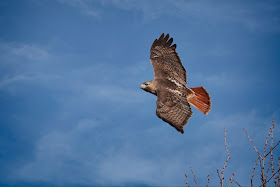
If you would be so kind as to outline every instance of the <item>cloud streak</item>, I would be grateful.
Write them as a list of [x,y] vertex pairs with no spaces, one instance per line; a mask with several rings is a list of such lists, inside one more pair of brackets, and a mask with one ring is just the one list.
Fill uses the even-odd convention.
[[[0,96],[1,110],[0,137],[1,141],[0,180],[10,184],[26,184],[35,185],[39,183],[54,185],[125,185],[129,186],[142,185],[161,186],[185,185],[184,173],[190,174],[189,166],[193,167],[200,185],[206,184],[208,172],[210,173],[210,185],[220,184],[215,170],[222,167],[226,158],[224,143],[224,126],[228,131],[228,143],[231,159],[225,175],[228,179],[234,170],[237,181],[244,185],[248,185],[251,172],[250,164],[256,155],[242,128],[246,128],[258,147],[262,148],[272,117],[279,116],[278,87],[269,85],[277,85],[279,64],[277,36],[262,31],[276,32],[279,25],[279,4],[255,3],[239,1],[229,2],[214,1],[210,3],[202,1],[166,1],[73,0],[61,1],[45,1],[35,4],[23,1],[24,8],[20,8],[11,3],[4,6],[3,17],[11,22],[7,25],[5,19],[3,30],[7,32],[0,40]],[[149,59],[149,47],[159,32],[170,32],[178,45],[178,52],[188,72],[188,86],[205,86],[210,93],[213,104],[210,114],[206,116],[194,109],[194,114],[185,128],[185,134],[181,135],[173,128],[155,116],[156,97],[139,89],[140,83],[152,79],[153,71]],[[275,139],[279,139],[280,131],[275,129]]]
[[[215,1],[207,2],[199,0],[183,1],[184,0],[174,1],[167,0],[161,1],[157,0],[153,1],[121,0],[98,1],[84,0],[74,0],[68,1],[60,0],[57,2],[70,5],[79,9],[86,14],[101,18],[106,14],[106,8],[113,7],[125,11],[137,11],[142,14],[145,20],[154,20],[161,17],[172,16],[193,22],[205,22],[216,24],[219,22],[234,24],[239,24],[252,31],[259,31],[280,32],[280,21],[278,13],[280,9],[280,4],[272,4],[263,2],[259,2],[252,4],[241,1],[227,2]],[[269,19],[271,14],[273,15],[273,19]],[[94,12],[92,13],[85,13],[87,12]]]
[[47,50],[43,49],[43,48],[33,44],[29,44],[13,43],[2,43],[4,42],[0,43],[0,52],[5,55],[9,54],[10,55],[12,56],[13,55],[26,58],[30,60],[46,60],[49,56],[49,54]]
[[[53,54],[48,51],[33,44],[28,45],[26,44],[9,44],[2,43],[1,46],[4,64],[3,69],[11,70],[5,72],[0,79],[0,89],[8,89],[13,87],[13,90],[20,89],[20,85],[27,83],[40,84],[54,91],[67,91],[75,96],[79,95],[80,98],[86,98],[92,100],[103,100],[121,102],[137,102],[141,101],[141,95],[138,88],[136,89],[131,87],[131,83],[126,80],[127,76],[132,77],[139,76],[139,68],[137,68],[137,64],[133,66],[119,67],[115,66],[106,66],[100,63],[95,63],[83,68],[74,69],[68,69],[69,70],[58,74],[60,66],[61,67],[67,70],[68,58],[67,56],[58,56]],[[114,84],[110,81],[115,79],[115,77],[118,77],[118,83]],[[100,80],[100,79],[105,73],[107,77],[103,80]],[[18,60],[25,58],[27,60]],[[13,85],[17,84],[17,88]]]
[[[260,136],[261,129],[269,129],[270,124],[266,124],[267,120],[256,118],[256,114],[253,112],[248,115],[233,115],[225,117],[217,116],[202,125],[200,129],[195,136],[187,132],[188,138],[183,142],[175,142],[178,140],[162,139],[162,144],[159,144],[157,134],[150,134],[149,130],[140,132],[142,137],[135,136],[125,137],[129,134],[124,134],[122,138],[118,135],[122,130],[122,126],[114,127],[112,123],[108,124],[92,119],[82,119],[78,123],[67,130],[59,131],[52,131],[40,138],[35,147],[34,154],[34,159],[20,167],[13,176],[18,180],[37,182],[41,181],[54,184],[69,185],[73,184],[92,185],[118,185],[141,184],[155,186],[181,185],[185,184],[183,174],[188,171],[188,167],[192,166],[196,172],[199,169],[197,176],[200,183],[205,180],[209,171],[211,175],[211,184],[216,184],[217,180],[215,169],[222,167],[226,153],[223,144],[223,127],[228,126],[228,144],[230,153],[232,158],[226,171],[226,177],[230,177],[231,171],[236,171],[243,163],[253,158],[255,153],[248,151],[249,141],[245,144],[239,144],[247,141],[246,135],[242,133],[242,129],[235,126],[242,123],[242,127],[249,127],[254,124],[258,129],[249,132],[255,140],[256,145],[259,146],[263,143],[264,138],[258,140],[255,138]],[[250,174],[250,168],[247,168],[247,173],[244,177],[240,176],[238,181],[242,184],[249,184],[248,177]],[[243,158],[243,162],[234,163],[231,161],[237,159],[238,152],[246,153],[247,156]],[[142,136],[147,138],[154,143],[145,147],[137,141],[143,140]],[[156,154],[149,156],[150,150],[155,150],[160,151]],[[161,135],[166,137],[170,136],[167,131],[162,131]],[[191,146],[187,139],[192,140],[198,146]],[[233,134],[240,134],[238,142],[233,136]],[[106,128],[106,134],[103,135],[104,127],[109,125],[110,129]],[[213,139],[213,134],[206,132],[216,132],[216,139]],[[174,156],[173,152],[180,147],[181,151],[177,151]],[[208,138],[208,143],[203,142]],[[200,159],[200,163],[195,161]]]
[[100,18],[100,14],[99,11],[94,8],[91,4],[92,4],[91,1],[83,0],[58,0],[58,2],[64,4],[80,9],[82,14],[83,14],[87,16],[93,16],[93,17],[98,19]]

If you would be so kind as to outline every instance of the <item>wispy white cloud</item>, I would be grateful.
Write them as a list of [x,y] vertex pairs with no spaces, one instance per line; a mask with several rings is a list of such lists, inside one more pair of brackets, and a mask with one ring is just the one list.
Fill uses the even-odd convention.
[[[224,146],[224,126],[228,131],[228,142],[229,150],[232,159],[229,161],[225,175],[228,179],[232,172],[238,172],[239,168],[243,168],[243,176],[236,173],[239,178],[234,178],[243,185],[248,185],[252,168],[244,168],[244,163],[249,162],[255,155],[254,150],[250,151],[251,145],[242,129],[244,127],[246,128],[255,142],[256,146],[262,148],[265,136],[270,126],[271,119],[258,117],[258,112],[254,111],[244,114],[234,114],[227,116],[217,116],[213,117],[205,123],[199,124],[193,124],[187,128],[185,136],[180,137],[169,134],[169,129],[164,131],[163,127],[159,127],[160,133],[155,133],[153,126],[149,129],[141,132],[141,138],[136,134],[119,136],[119,133],[124,131],[121,126],[117,127],[111,123],[107,124],[96,120],[88,118],[82,119],[66,130],[54,130],[45,135],[36,143],[33,159],[14,170],[13,179],[24,181],[38,181],[56,184],[113,185],[146,184],[156,186],[184,185],[184,173],[191,175],[189,171],[189,166],[192,166],[196,174],[197,179],[200,184],[204,183],[209,172],[211,177],[210,184],[213,185],[218,184],[218,177],[216,177],[216,168],[221,169],[226,158],[226,152]],[[192,126],[201,125],[200,129],[194,133]],[[238,161],[241,152],[243,154],[242,162]],[[104,126],[111,127],[106,129],[106,133],[103,134]],[[154,143],[143,146],[148,141],[152,141]],[[276,133],[275,138],[280,138]],[[150,152],[154,154],[149,156]],[[195,142],[195,146],[191,145]]]
[[[236,148],[242,152],[246,152],[251,143],[245,144],[247,138],[242,131],[242,127],[246,127],[256,141],[257,145],[261,147],[263,142],[258,137],[265,135],[262,130],[271,125],[265,122],[272,120],[260,116],[261,112],[251,111],[241,114],[233,114],[226,116],[211,114],[200,123],[195,124],[196,120],[190,122],[186,128],[184,136],[180,136],[167,124],[156,118],[156,116],[140,111],[145,109],[136,107],[130,110],[141,117],[129,121],[127,112],[118,117],[105,114],[106,118],[110,117],[109,122],[95,120],[101,116],[88,117],[69,123],[65,129],[63,125],[50,129],[38,139],[35,145],[33,157],[24,163],[16,163],[14,168],[8,173],[11,180],[38,182],[46,182],[54,184],[73,184],[122,185],[134,183],[153,185],[184,185],[184,173],[188,171],[188,166],[192,165],[197,174],[198,181],[206,181],[206,177],[209,171],[214,180],[210,181],[214,185],[219,183],[216,179],[216,168],[221,168],[226,154],[224,148],[223,128],[227,126],[230,149]],[[92,110],[99,110],[99,105],[108,105],[102,109],[110,113],[113,107],[121,111],[124,103],[128,103],[130,108],[142,102],[146,105],[149,96],[145,95],[145,101],[138,87],[146,71],[149,69],[152,77],[152,69],[150,64],[146,62],[136,63],[122,67],[97,62],[77,67],[69,66],[75,59],[80,59],[79,56],[55,55],[44,48],[34,44],[17,44],[8,46],[2,58],[6,61],[4,68],[11,70],[0,78],[0,88],[5,89],[17,84],[16,89],[28,81],[47,88],[51,94],[58,100],[60,110],[57,112],[60,117],[67,113],[72,116],[82,111],[82,116]],[[227,85],[238,85],[241,80],[234,80],[232,74],[220,73],[216,75],[197,75],[196,79],[200,79],[212,85],[214,90]],[[135,125],[137,119],[145,120],[151,115],[155,121],[150,121],[151,125],[142,123],[140,129],[126,130],[131,126]],[[244,168],[244,163],[237,163],[233,165],[230,161],[229,166],[234,170],[242,167],[250,176],[250,168]],[[245,175],[238,180],[242,184],[249,184]],[[233,152],[231,161],[239,158],[237,154]],[[25,54],[24,50],[28,52],[34,51],[35,56]],[[241,159],[245,162],[249,160],[249,156],[254,154],[248,153],[248,159]],[[202,117],[197,114],[190,120]],[[122,125],[123,120],[115,118],[125,118],[126,122]],[[88,103],[91,108],[86,108]]]
[[87,0],[58,0],[58,2],[80,9],[82,14],[89,16],[92,16],[96,18],[100,18],[100,14],[98,10],[92,6],[92,2]]
[[13,92],[17,90],[17,86],[22,85],[26,83],[42,82],[46,82],[50,79],[56,77],[54,76],[47,75],[40,69],[40,65],[44,64],[50,60],[51,56],[49,52],[44,48],[38,45],[33,44],[21,43],[6,43],[0,42],[0,51],[1,55],[0,60],[1,60],[0,67],[0,71],[2,71],[0,78],[0,90],[5,90],[15,93]]
[[241,89],[244,92],[249,92],[254,87],[258,87],[257,85],[262,81],[258,76],[249,74],[244,75],[244,74],[237,73],[233,72],[227,72],[229,71],[225,72],[220,72],[211,74],[207,74],[197,73],[191,77],[192,82],[192,85],[202,85],[206,87],[207,88],[211,88],[213,91],[218,92],[216,91],[223,92],[229,92],[233,94],[239,94]]
[[33,44],[29,44],[11,43],[0,43],[0,52],[5,55],[14,55],[20,57],[24,57],[31,60],[46,60],[49,56],[49,55],[48,51],[41,47]]
[[[91,119],[86,119],[81,121],[76,125],[65,131],[57,131],[51,132],[40,139],[36,145],[35,150],[34,160],[20,167],[12,178],[22,181],[27,181],[32,182],[37,181],[55,184],[62,184],[67,185],[71,184],[96,185],[126,185],[131,183],[135,184],[160,185],[179,185],[184,183],[178,179],[178,168],[182,173],[184,169],[184,158],[181,154],[174,157],[171,153],[167,157],[162,155],[159,159],[143,156],[146,154],[141,152],[142,151],[141,145],[133,145],[117,135],[114,127],[106,133],[107,135],[100,135],[101,127],[107,124],[101,124]],[[112,144],[111,141],[118,141],[119,143]],[[134,141],[138,138],[134,138],[130,141]]]
[[[49,89],[54,93],[67,91],[69,96],[83,100],[87,100],[93,102],[97,100],[109,102],[119,102],[138,103],[144,101],[138,85],[141,85],[141,80],[136,80],[148,67],[151,68],[150,63],[137,63],[124,67],[104,65],[104,63],[91,63],[87,66],[73,69],[68,66],[69,61],[73,61],[73,55],[57,55],[50,52],[44,48],[34,44],[6,43],[1,43],[0,47],[3,55],[0,59],[3,59],[2,70],[10,70],[4,72],[0,78],[0,89],[8,91],[14,94],[19,90],[26,89],[26,83],[32,84],[34,86],[42,86]],[[65,100],[56,95],[58,102],[62,102]],[[74,57],[79,59],[79,55]],[[65,71],[62,71],[58,68],[61,68]],[[130,80],[126,78],[130,76]]]
[[23,75],[16,75],[16,76],[8,78],[5,78],[0,81],[0,89],[11,84],[13,84],[17,82],[27,81],[32,80],[34,80],[34,78],[29,76]]
[[214,47],[213,45],[212,48],[207,51],[206,51],[204,55],[207,56],[222,57],[229,56],[231,53],[231,51],[226,47],[222,45],[217,45],[217,43]]
[[[181,0],[177,1],[164,0],[162,1],[156,0],[152,1],[122,0],[95,1],[87,0],[72,0],[70,1],[58,0],[59,2],[79,8],[87,15],[93,15],[100,18],[106,11],[106,7],[111,6],[126,11],[137,11],[142,14],[145,20],[153,20],[162,17],[173,16],[193,22],[217,23],[218,22],[230,23],[234,24],[236,23],[242,25],[246,28],[255,31],[267,31],[280,32],[280,20],[278,14],[280,7],[277,3],[273,4],[264,2],[258,2],[253,4],[241,1],[230,1],[225,2],[219,1],[213,1],[209,2],[198,0],[185,1]],[[273,19],[271,19],[271,15],[273,15]]]
[[26,45],[26,44],[17,48],[11,48],[13,54],[20,56],[23,56],[33,60],[43,60],[47,59],[48,55],[48,52],[44,50],[43,49],[33,45]]
[[140,93],[140,89],[136,88],[126,88],[121,86],[111,85],[90,85],[84,90],[85,92],[84,93],[87,98],[98,99],[110,101],[123,102],[130,102],[128,103],[135,102],[143,102],[143,99],[139,99],[144,95]]

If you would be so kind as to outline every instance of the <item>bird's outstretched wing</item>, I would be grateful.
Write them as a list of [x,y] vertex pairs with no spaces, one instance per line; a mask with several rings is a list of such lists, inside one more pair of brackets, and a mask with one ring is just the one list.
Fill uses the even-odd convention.
[[154,73],[155,79],[160,78],[168,79],[172,80],[177,81],[181,84],[186,85],[187,80],[186,79],[186,71],[182,64],[182,63],[176,51],[176,44],[175,44],[171,46],[172,42],[173,42],[173,38],[167,39],[169,38],[169,34],[165,35],[164,37],[164,32],[159,38],[154,41],[151,47],[150,52],[150,58],[154,71]]
[[183,134],[184,132],[183,128],[187,123],[192,114],[192,111],[186,97],[181,97],[177,95],[171,91],[167,89],[163,89],[161,90],[157,90],[157,98],[156,105],[157,103],[156,115],[164,121],[168,123],[175,128],[180,132]]

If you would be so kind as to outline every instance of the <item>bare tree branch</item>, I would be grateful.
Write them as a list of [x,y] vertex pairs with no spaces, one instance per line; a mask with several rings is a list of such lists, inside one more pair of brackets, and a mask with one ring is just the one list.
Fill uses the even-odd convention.
[[274,177],[274,182],[276,186],[276,177],[274,171],[275,171],[274,167],[274,163],[273,150],[274,149],[273,146],[273,135],[274,123],[274,119],[273,117],[272,125],[271,130],[272,128],[271,133],[271,142],[270,151],[271,153],[269,166],[271,167],[271,171]]
[[[274,157],[273,150],[280,144],[279,140],[275,146],[273,146],[273,141],[274,119],[273,119],[271,128],[265,140],[264,150],[263,154],[263,158],[261,155],[247,131],[243,128],[243,129],[247,136],[249,140],[252,144],[254,149],[258,155],[258,157],[255,162],[252,172],[252,175],[250,180],[251,182],[251,187],[253,187],[253,180],[255,175],[255,171],[259,161],[260,170],[260,174],[261,186],[266,187],[269,182],[274,178],[273,182],[274,182],[276,187],[280,187],[280,156],[278,156],[278,161],[276,165],[274,165]],[[225,145],[227,156],[227,158],[221,171],[220,173],[219,169],[217,169],[218,179],[219,177],[221,187],[224,187],[224,181],[225,177],[224,172],[225,174],[225,169],[230,159],[230,155],[228,150],[226,128],[225,129]],[[234,180],[234,173],[232,173],[231,178],[230,176],[228,187],[230,187],[233,182],[234,182],[240,187],[242,186],[238,183],[238,182]],[[198,186],[192,167],[190,167],[194,180],[196,187]],[[266,166],[265,160],[266,158],[270,153],[270,158],[269,165]],[[270,152],[266,153],[269,140],[270,137]],[[209,187],[209,180],[210,176],[208,173],[207,180],[207,187]],[[272,175],[268,180],[268,177],[268,176],[271,170]],[[186,179],[186,184],[189,186],[187,179],[187,175],[185,173]],[[276,172],[274,171],[277,170]]]
[[194,178],[194,183],[195,181],[196,187],[197,187],[197,181],[196,183],[195,175],[192,169],[192,167],[190,167],[191,169],[192,174]]
[[265,177],[265,179],[266,181],[268,177],[268,173],[271,167],[271,165],[269,165],[269,167],[267,169]]
[[258,158],[261,158],[259,159],[261,170],[261,174],[260,178],[263,184],[265,184],[265,180],[267,179],[265,179],[264,168],[265,164],[263,163],[265,163],[265,159],[260,154],[260,152],[259,152],[254,144],[253,140],[251,139],[247,131],[243,128],[243,129],[246,134],[248,138],[252,144],[254,148],[258,155]]
[[228,151],[227,143],[226,128],[224,129],[225,131],[225,145],[227,156],[227,158],[222,169],[221,175],[223,176],[221,178],[218,168],[217,170],[218,176],[220,180],[221,187],[225,186],[224,185],[223,182],[224,184],[224,178],[225,180],[224,173],[225,169],[228,162],[230,158],[230,155]]
[[267,181],[264,182],[266,183],[261,183],[263,184],[259,186],[265,186],[266,184],[267,183],[274,177],[276,173],[279,173],[280,169],[280,167],[277,172],[272,175]]
[[[278,171],[280,170],[280,156],[278,156],[278,162],[277,167],[278,165]],[[278,172],[278,174],[277,179],[278,177],[278,186],[280,186],[280,172]]]
[[242,186],[238,183],[238,182],[233,179],[232,178],[233,182],[234,182],[240,187]]
[[188,183],[187,176],[185,173],[186,181],[186,183],[188,187],[190,187]]
[[259,156],[255,162],[255,164],[252,172],[251,183],[251,187],[253,187],[253,182],[254,172],[256,168],[259,158],[260,159]]
[[[273,130],[274,126],[272,121],[272,127],[271,125],[270,130],[266,138],[264,149],[264,160],[266,157],[266,149],[268,142],[269,137],[271,137],[272,141],[273,144]],[[263,174],[262,172],[264,180],[266,180],[268,176],[268,172],[271,166],[270,164],[266,172],[266,174],[265,176],[263,171]],[[263,160],[262,165],[263,163],[262,168],[265,168],[265,161],[264,162]],[[274,122],[274,119],[273,120]]]
[[[266,154],[266,148],[268,143],[268,139],[273,131],[274,125],[271,126],[273,127],[271,127],[269,132],[266,138],[264,149],[264,155]],[[273,120],[274,122],[274,119]],[[264,157],[265,157],[266,156],[264,156]]]
[[220,184],[222,185],[222,180],[219,173],[219,170],[217,168],[217,173],[220,180]]
[[277,147],[280,142],[280,139],[277,144],[271,149],[271,151],[266,154],[265,157],[267,157],[271,152],[272,151]]
[[243,129],[246,134],[248,138],[252,144],[255,150],[258,154],[261,159],[263,160],[263,159],[260,154],[253,142],[249,135],[247,131],[243,128]]
[[224,171],[226,167],[226,165],[230,158],[230,155],[228,151],[227,143],[226,128],[224,129],[225,131],[225,146],[227,154],[227,159],[224,164],[224,166],[221,173],[222,175],[222,182],[223,184],[224,176]]
[[234,173],[232,173],[232,175],[230,179],[230,181],[228,185],[228,187],[230,187],[231,184],[233,180]]

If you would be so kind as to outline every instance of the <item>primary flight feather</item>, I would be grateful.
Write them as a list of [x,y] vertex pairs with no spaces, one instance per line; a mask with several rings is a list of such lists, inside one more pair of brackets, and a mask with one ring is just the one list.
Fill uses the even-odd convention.
[[145,82],[139,87],[142,89],[157,96],[157,100],[156,103],[157,107],[156,111],[156,115],[164,121],[168,123],[179,131],[183,134],[184,132],[183,128],[187,123],[192,114],[192,110],[190,104],[205,114],[208,114],[211,108],[211,100],[209,95],[206,90],[202,87],[191,88],[187,88],[186,71],[176,51],[176,44],[172,44],[174,38],[170,38],[168,33],[165,37],[163,33],[159,38],[154,41],[151,47],[150,52],[150,57],[151,63],[153,67],[154,73],[154,80]]

